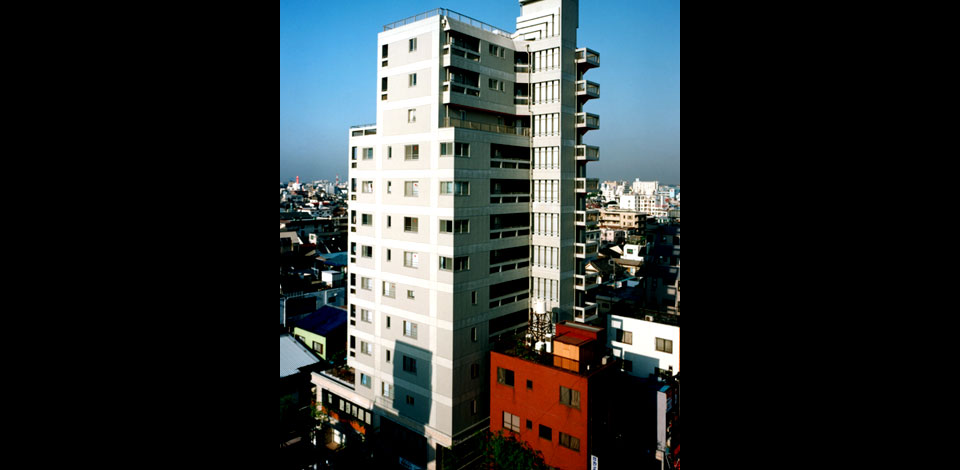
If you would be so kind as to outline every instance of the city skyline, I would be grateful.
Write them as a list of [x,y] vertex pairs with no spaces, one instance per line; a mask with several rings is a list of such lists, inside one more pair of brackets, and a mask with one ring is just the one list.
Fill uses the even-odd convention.
[[[347,177],[348,127],[376,121],[376,100],[368,98],[376,88],[377,53],[375,37],[385,24],[439,7],[477,18],[510,31],[520,8],[518,1],[506,1],[480,9],[477,4],[460,1],[435,2],[419,1],[396,3],[367,1],[345,5],[327,5],[296,1],[281,1],[280,23],[280,182],[300,176],[301,182]],[[590,176],[605,180],[623,180],[624,169],[630,169],[631,180],[658,181],[664,185],[680,185],[680,88],[679,2],[614,2],[581,7],[579,43],[600,52],[603,62],[591,78],[601,85],[601,98],[590,110],[602,116],[600,130],[594,132],[589,143],[602,148],[600,161],[591,166]],[[337,109],[334,115],[324,110]]]

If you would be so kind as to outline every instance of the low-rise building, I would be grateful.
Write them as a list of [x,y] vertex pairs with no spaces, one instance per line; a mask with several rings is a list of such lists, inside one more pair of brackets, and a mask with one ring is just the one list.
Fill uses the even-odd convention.
[[514,434],[531,444],[533,449],[542,452],[547,466],[568,470],[591,468],[593,459],[597,458],[602,465],[621,461],[624,446],[615,446],[615,436],[624,423],[616,421],[618,397],[617,379],[619,366],[614,358],[606,355],[604,329],[578,323],[561,322],[556,328],[556,335],[552,340],[552,352],[538,354],[522,347],[491,352],[491,379],[490,430],[495,433],[501,431]]

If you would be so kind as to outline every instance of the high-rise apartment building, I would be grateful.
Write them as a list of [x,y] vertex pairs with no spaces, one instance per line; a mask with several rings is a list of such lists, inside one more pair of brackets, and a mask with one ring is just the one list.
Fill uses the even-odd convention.
[[542,301],[555,323],[566,320],[587,321],[597,316],[593,285],[586,281],[585,263],[595,258],[599,242],[598,211],[586,207],[586,194],[597,191],[597,180],[586,178],[586,163],[599,159],[599,149],[583,142],[584,134],[599,127],[599,116],[584,111],[584,104],[599,96],[599,85],[584,78],[585,72],[599,65],[599,53],[577,46],[578,0],[522,0],[516,32],[511,33],[448,10],[438,9],[387,25],[377,38],[376,123],[350,128],[350,231],[348,364],[356,370],[357,391],[372,401],[381,429],[405,429],[424,436],[428,453],[399,455],[402,464],[440,469],[450,449],[489,426],[489,355],[491,338],[527,324],[533,302]]

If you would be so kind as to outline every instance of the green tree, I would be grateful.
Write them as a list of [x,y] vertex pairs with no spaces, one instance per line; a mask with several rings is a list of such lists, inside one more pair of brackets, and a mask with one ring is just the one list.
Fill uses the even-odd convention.
[[533,449],[528,442],[519,440],[514,434],[505,435],[502,430],[494,434],[487,432],[484,445],[484,468],[491,470],[548,470],[542,452]]

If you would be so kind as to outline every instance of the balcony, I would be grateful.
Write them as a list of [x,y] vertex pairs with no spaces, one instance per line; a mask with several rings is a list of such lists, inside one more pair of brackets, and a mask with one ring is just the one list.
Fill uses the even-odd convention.
[[599,92],[600,84],[586,80],[581,80],[576,82],[577,84],[577,93],[578,99],[582,102],[600,97]]
[[596,130],[600,128],[599,123],[599,115],[588,113],[582,112],[576,114],[577,118],[577,129]]
[[597,192],[599,184],[597,178],[576,178],[576,193],[584,193]]
[[599,273],[590,273],[592,274],[578,275],[574,275],[575,287],[578,290],[588,291],[595,288],[599,287]]
[[595,146],[581,145],[576,145],[576,155],[578,161],[599,161],[599,147]]
[[576,258],[581,259],[593,259],[597,257],[598,245],[598,241],[588,241],[585,243],[575,243],[575,252]]
[[522,64],[519,63],[515,64],[515,72],[518,73],[526,74],[530,72],[530,64]]
[[587,302],[585,306],[581,307],[577,306],[574,307],[574,312],[576,321],[583,322],[598,314],[598,308],[597,303]]
[[526,127],[512,127],[464,120],[448,117],[444,117],[442,128],[448,128],[452,127],[511,135],[526,137],[530,137],[530,128]]
[[521,105],[526,106],[530,104],[530,97],[528,96],[516,96],[515,95],[514,100],[515,105]]
[[581,48],[576,50],[576,61],[579,69],[585,71],[600,66],[600,57],[599,53],[587,48]]
[[579,210],[575,212],[575,223],[577,226],[590,227],[596,227],[599,223],[599,210],[595,209],[582,210],[584,211]]

